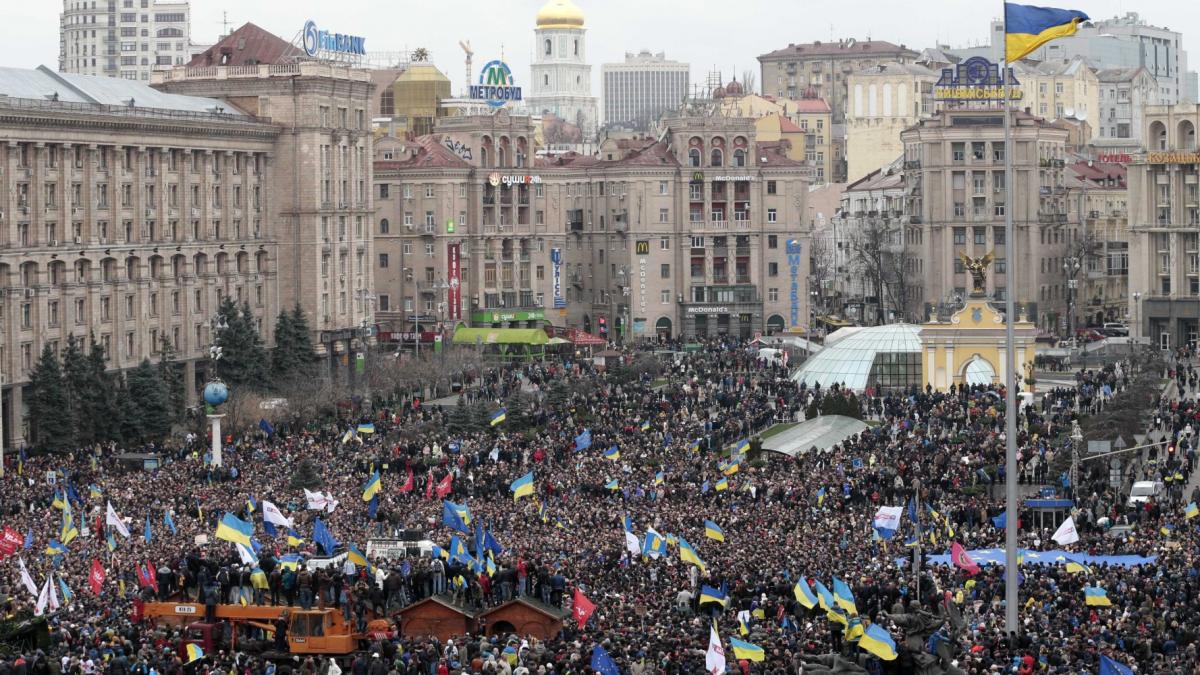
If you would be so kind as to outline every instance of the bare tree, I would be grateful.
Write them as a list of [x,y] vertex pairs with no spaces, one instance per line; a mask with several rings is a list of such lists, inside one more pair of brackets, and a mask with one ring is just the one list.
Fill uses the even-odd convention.
[[743,84],[743,92],[746,94],[752,94],[756,93],[757,79],[757,74],[752,70],[747,69],[742,72]]
[[897,240],[898,230],[890,225],[886,219],[877,217],[866,217],[859,227],[855,229],[850,242],[850,271],[852,275],[861,274],[874,293],[875,301],[875,325],[887,323],[889,309],[897,316],[907,317],[907,302],[908,296],[906,266],[906,252]]

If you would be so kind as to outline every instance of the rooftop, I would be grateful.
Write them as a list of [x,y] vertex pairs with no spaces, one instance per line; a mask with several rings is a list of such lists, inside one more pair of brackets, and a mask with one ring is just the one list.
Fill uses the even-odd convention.
[[859,41],[852,38],[835,42],[824,43],[820,41],[803,44],[790,44],[785,48],[773,51],[759,56],[758,60],[773,59],[780,59],[790,57],[830,56],[866,57],[890,54],[904,54],[915,57],[919,54],[902,44],[898,45],[885,41],[875,40]]
[[855,391],[861,391],[874,381],[872,375],[877,366],[887,367],[877,362],[879,355],[910,354],[921,355],[920,326],[909,324],[889,324],[860,329],[841,340],[827,340],[825,349],[805,362],[791,378],[809,386],[820,385],[827,388],[837,383]]
[[186,65],[190,67],[211,66],[241,66],[265,64],[272,64],[276,65],[294,62],[295,58],[303,55],[301,50],[274,34],[252,23],[247,22],[208,49],[197,55]]
[[219,113],[241,117],[245,116],[228,103],[218,99],[165,93],[137,81],[118,78],[57,73],[44,65],[34,69],[0,67],[0,99],[22,99],[44,103],[78,104],[121,107],[131,110],[150,110],[210,114]]

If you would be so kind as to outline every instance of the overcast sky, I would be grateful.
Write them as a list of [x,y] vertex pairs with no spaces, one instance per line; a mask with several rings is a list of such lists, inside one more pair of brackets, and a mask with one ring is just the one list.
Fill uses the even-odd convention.
[[[588,59],[593,66],[593,93],[598,95],[600,63],[623,60],[625,51],[665,51],[668,58],[691,63],[691,82],[702,82],[707,71],[720,70],[726,75],[759,69],[755,56],[788,44],[848,37],[882,39],[918,48],[940,44],[965,47],[987,39],[989,19],[1000,16],[1001,3],[970,0],[924,0],[915,3],[890,0],[720,0],[576,0],[586,15]],[[426,47],[436,65],[451,78],[456,95],[462,83],[465,63],[457,41],[468,40],[475,52],[474,69],[503,52],[520,85],[528,84],[535,15],[544,0],[275,0],[191,0],[193,41],[214,42],[221,33],[223,11],[234,28],[250,20],[290,41],[297,36],[306,19],[312,18],[321,29],[364,36],[368,51],[390,51]],[[0,65],[14,67],[57,66],[59,14],[63,0],[1,0],[0,5],[0,45],[4,46]],[[1186,30],[1200,31],[1200,3],[1177,0],[1065,0],[1061,3],[1045,0],[1041,3],[1081,9],[1098,19],[1137,10],[1150,23],[1185,31],[1185,49],[1193,52],[1190,70],[1200,63],[1200,50]]]

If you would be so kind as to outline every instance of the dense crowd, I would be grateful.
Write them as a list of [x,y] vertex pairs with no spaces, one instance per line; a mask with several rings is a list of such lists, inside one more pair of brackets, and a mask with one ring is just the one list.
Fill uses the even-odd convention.
[[[1132,506],[1102,475],[1075,484],[1052,470],[1063,439],[1080,415],[1097,414],[1130,382],[1129,365],[1079,373],[1075,386],[1051,390],[1020,413],[1018,471],[1023,482],[1049,483],[1075,498],[1080,554],[1158,556],[1154,564],[1068,572],[1064,565],[1023,565],[1019,635],[1005,634],[1003,567],[987,566],[973,576],[955,566],[923,566],[919,584],[907,563],[916,529],[907,519],[891,540],[876,535],[871,520],[879,506],[913,504],[923,523],[919,542],[926,552],[943,553],[954,540],[967,549],[1003,547],[1004,533],[993,520],[1003,512],[1004,394],[993,387],[860,392],[853,399],[869,427],[827,451],[748,458],[733,472],[721,470],[722,451],[778,422],[795,422],[828,397],[849,397],[849,391],[800,387],[743,345],[716,341],[693,353],[672,355],[661,375],[619,380],[584,363],[545,362],[484,371],[467,384],[467,395],[497,408],[517,390],[532,396],[535,430],[516,434],[501,423],[487,430],[450,434],[452,409],[404,401],[366,417],[251,432],[226,444],[222,469],[207,466],[204,439],[163,447],[164,466],[152,472],[119,468],[111,459],[117,448],[83,448],[71,455],[31,455],[3,477],[0,525],[29,536],[31,544],[0,564],[0,591],[7,615],[25,615],[38,601],[21,582],[17,558],[24,560],[37,587],[59,578],[73,596],[49,614],[51,643],[0,661],[0,675],[70,673],[288,672],[378,675],[417,673],[587,673],[597,644],[627,673],[703,673],[710,626],[764,648],[765,662],[728,660],[730,672],[782,673],[831,672],[805,663],[813,655],[844,651],[870,673],[913,673],[911,653],[887,662],[855,648],[845,626],[799,604],[793,588],[799,578],[847,582],[863,625],[880,624],[901,645],[904,635],[888,618],[902,608],[937,610],[954,602],[966,625],[946,633],[958,668],[966,672],[1097,673],[1101,654],[1148,673],[1196,672],[1200,536],[1185,511],[1200,419],[1195,371],[1182,362],[1169,374],[1179,395],[1158,399],[1147,429],[1166,437],[1162,447],[1135,464],[1136,477],[1164,482],[1163,497]],[[376,639],[359,655],[274,662],[239,651],[212,653],[188,665],[180,631],[141,620],[141,608],[156,597],[237,603],[245,592],[250,602],[337,606],[356,628],[435,593],[468,607],[493,606],[519,594],[569,612],[576,589],[598,607],[582,628],[568,614],[558,638],[463,635],[449,641],[406,635]],[[320,555],[311,533],[318,516],[339,541],[365,550],[368,537],[422,529],[444,550],[455,533],[442,525],[443,500],[426,496],[449,477],[449,499],[466,507],[504,549],[491,571],[429,555],[373,560],[370,570],[349,561],[316,572],[280,564],[285,554]],[[212,536],[226,511],[257,524],[258,562],[244,563],[233,546]],[[633,554],[627,549],[626,522],[639,539],[649,530],[694,547],[705,566],[685,563],[675,542],[661,558]],[[303,491],[292,482],[302,460],[317,469],[323,491],[340,501],[332,511],[308,509]],[[265,534],[260,510],[266,500],[294,519],[299,546]],[[79,495],[72,512],[82,533],[58,556],[44,549],[61,534],[66,483]],[[1024,509],[1020,545],[1033,551],[1059,547]],[[360,495],[373,470],[381,471],[380,500],[373,519]],[[129,521],[130,537],[116,536],[104,517],[107,502]],[[535,494],[515,501],[509,484],[532,470]],[[1104,587],[1112,606],[1085,605],[1084,585]],[[705,585],[728,594],[728,607],[698,603]],[[87,584],[95,560],[108,575],[97,598]],[[374,432],[345,441],[346,430],[373,421]],[[705,537],[705,519],[721,525],[724,542]],[[153,585],[137,573],[148,561],[155,571]],[[265,588],[251,578],[255,565],[266,574]],[[576,449],[586,429],[592,445]]]

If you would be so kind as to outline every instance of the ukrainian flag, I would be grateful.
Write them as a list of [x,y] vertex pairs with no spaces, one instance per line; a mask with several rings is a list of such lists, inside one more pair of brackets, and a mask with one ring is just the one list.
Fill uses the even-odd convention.
[[836,603],[833,595],[823,583],[816,579],[814,582],[818,598],[818,602],[821,608],[828,611],[835,607]]
[[859,642],[859,647],[883,660],[891,661],[897,658],[896,644],[888,632],[877,624],[871,624],[865,631]]
[[649,431],[651,427],[651,422],[647,419],[648,420],[643,421],[639,429],[643,432]]
[[103,494],[101,489],[95,484],[91,484],[89,487],[89,495],[94,498],[100,498]]
[[740,466],[740,458],[737,458],[737,460],[732,460],[721,470],[725,476],[731,476],[739,472]]
[[364,485],[363,489],[362,500],[367,503],[379,492],[381,485],[381,477],[379,471],[375,470]]
[[715,484],[714,489],[719,492],[725,490],[729,488],[729,483],[727,478],[722,478]]
[[695,565],[703,572],[706,566],[700,558],[694,548],[684,539],[680,536],[679,541],[679,550],[681,561]]
[[619,447],[614,445],[604,452],[604,458],[614,461],[620,459],[620,454]]
[[116,550],[117,546],[115,539],[110,531],[106,536],[107,545],[110,553]]
[[658,471],[655,476],[654,485],[660,485],[664,483],[664,471]]
[[864,634],[864,630],[861,618],[857,616],[849,617],[849,624],[845,632],[845,639],[851,641],[856,641],[861,639]]
[[734,653],[735,658],[739,660],[748,660],[754,662],[761,662],[765,661],[765,653],[762,647],[753,644],[739,639],[729,635],[729,641]]
[[689,449],[693,452],[699,452],[701,443],[701,441],[697,439],[690,444]]
[[287,537],[288,545],[292,547],[299,547],[304,541],[294,529],[289,529],[287,532]]
[[1010,64],[1023,58],[1044,44],[1055,39],[1075,34],[1079,23],[1090,20],[1089,16],[1082,11],[1032,6],[1005,2],[1006,53],[1005,60]]
[[357,437],[354,429],[348,429],[344,434],[341,440],[343,444],[349,443],[349,442]]
[[370,564],[363,553],[352,544],[347,544],[347,560],[357,565],[364,567],[369,567]]
[[297,570],[301,561],[301,556],[297,554],[289,554],[281,557],[280,560],[280,565],[282,569],[286,569]]
[[204,658],[205,654],[200,646],[194,643],[190,643],[186,645],[186,654],[187,658],[185,665],[190,664]]
[[612,479],[605,484],[605,488],[609,490],[615,491],[619,489],[619,483],[617,479]]
[[80,534],[73,522],[73,518],[68,512],[64,511],[63,516],[63,522],[61,530],[61,538],[64,545],[69,543]]
[[63,496],[61,492],[55,490],[53,500],[51,505],[55,508],[62,509],[68,509],[69,505]]
[[850,587],[843,581],[834,576],[833,581],[833,590],[836,604],[844,609],[851,614],[857,614],[856,604]]
[[518,500],[522,497],[532,495],[534,491],[533,480],[533,471],[513,481],[510,485],[510,489],[514,495],[514,501]]
[[375,428],[373,423],[368,422],[366,423],[360,423],[357,427],[357,432],[361,434],[371,434],[375,433]]
[[1200,509],[1195,502],[1190,502],[1185,508],[1184,513],[1186,519],[1191,519],[1200,516]]
[[816,493],[817,499],[817,503],[820,508],[826,495],[826,488],[822,487],[822,488],[818,489]]
[[59,555],[63,555],[67,553],[66,546],[52,539],[48,544],[45,550],[45,554],[52,556]]
[[1111,606],[1112,604],[1108,597],[1105,589],[1098,587],[1085,587],[1085,603],[1089,606]]
[[833,607],[827,611],[827,620],[841,624],[847,631],[849,627],[849,619],[845,611],[839,607]]
[[725,542],[725,537],[722,528],[714,522],[706,519],[704,522],[705,533],[708,538],[721,542]]
[[807,580],[804,576],[800,576],[793,589],[796,600],[807,609],[812,609],[817,606],[818,600],[812,591]]
[[723,607],[727,606],[728,599],[725,593],[720,590],[706,585],[702,586],[699,601],[700,605],[711,603],[719,604]]
[[506,409],[501,407],[497,412],[493,414],[490,421],[490,424],[493,428],[506,420]]
[[750,448],[750,443],[748,439],[741,439],[734,445],[733,449],[733,453],[736,457],[736,455],[744,454]]
[[251,572],[250,579],[253,588],[262,590],[269,588],[268,578],[264,571],[258,567],[254,567]]
[[239,543],[249,547],[250,545],[250,539],[253,533],[253,524],[245,522],[239,519],[231,513],[226,512],[223,516],[217,527],[215,534],[216,538],[228,541],[234,543]]
[[1082,573],[1090,575],[1092,571],[1088,565],[1073,561],[1071,561],[1066,564],[1065,568],[1068,573],[1075,574]]

